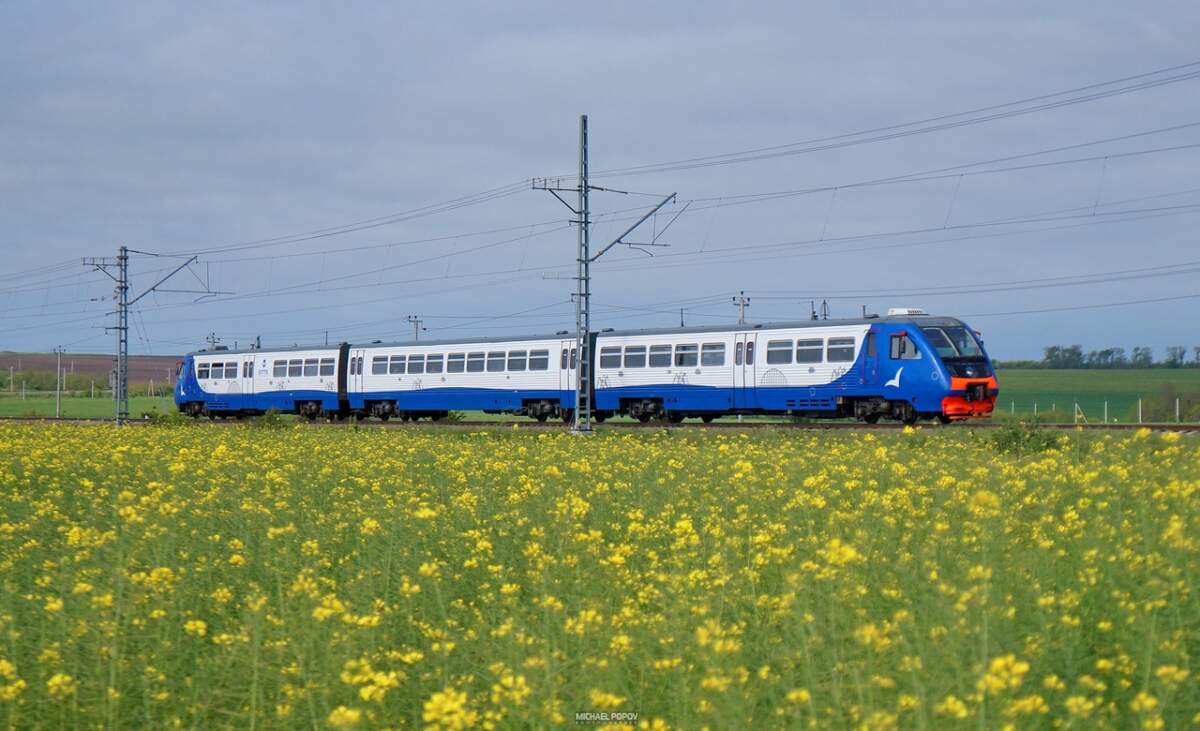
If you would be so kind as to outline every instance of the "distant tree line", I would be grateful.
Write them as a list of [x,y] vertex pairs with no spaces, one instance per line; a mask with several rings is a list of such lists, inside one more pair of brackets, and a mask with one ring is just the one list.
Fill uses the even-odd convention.
[[1080,345],[1055,345],[1043,348],[1043,358],[1038,361],[1032,360],[999,362],[998,366],[1012,368],[1080,369],[1159,368],[1173,368],[1200,367],[1200,346],[1192,346],[1189,360],[1189,349],[1184,346],[1168,346],[1162,359],[1157,361],[1151,347],[1135,347],[1128,353],[1124,347],[1112,347],[1084,352]]

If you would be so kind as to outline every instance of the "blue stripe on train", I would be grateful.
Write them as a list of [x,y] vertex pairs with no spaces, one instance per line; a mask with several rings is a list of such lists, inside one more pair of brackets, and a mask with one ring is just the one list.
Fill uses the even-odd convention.
[[367,402],[395,401],[400,411],[438,411],[457,410],[512,411],[522,408],[524,401],[539,400],[557,401],[562,408],[573,408],[575,399],[574,391],[564,391],[556,389],[516,389],[458,388],[429,388],[420,390],[352,392],[348,393],[350,408],[362,410]]

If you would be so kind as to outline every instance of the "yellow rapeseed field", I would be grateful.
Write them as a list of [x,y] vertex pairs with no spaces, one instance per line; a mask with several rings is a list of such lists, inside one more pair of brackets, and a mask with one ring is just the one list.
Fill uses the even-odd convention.
[[919,429],[887,434],[611,432],[584,439],[556,431],[507,428],[483,432],[293,427],[0,425],[0,723],[9,728],[523,728],[625,720],[640,728],[1178,728],[1200,723],[1200,599],[1200,442],[1174,434],[1062,435],[1056,448],[1019,457],[998,453],[989,440],[962,430]]

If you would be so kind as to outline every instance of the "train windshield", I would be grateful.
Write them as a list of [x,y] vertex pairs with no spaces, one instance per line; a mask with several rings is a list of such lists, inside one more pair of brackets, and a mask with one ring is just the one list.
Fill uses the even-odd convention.
[[983,358],[983,352],[972,332],[963,326],[941,326],[937,327],[923,327],[922,330],[929,342],[943,359],[958,358]]

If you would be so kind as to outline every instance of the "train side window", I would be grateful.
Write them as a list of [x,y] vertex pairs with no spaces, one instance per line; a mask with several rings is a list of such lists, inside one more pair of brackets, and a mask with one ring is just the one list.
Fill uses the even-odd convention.
[[388,369],[388,356],[374,356],[372,360],[372,375],[382,375],[387,373]]
[[571,348],[570,353],[570,369],[574,371],[577,367],[577,348]]
[[524,371],[527,367],[527,351],[522,350],[520,351],[509,351],[507,359],[507,371]]
[[890,357],[894,360],[913,360],[920,359],[921,355],[915,344],[909,336],[903,334],[890,336]]
[[675,351],[674,365],[677,367],[695,367],[698,363],[698,344],[680,344],[675,346]]
[[621,347],[617,346],[605,347],[601,349],[600,354],[599,367],[603,369],[616,369],[621,367]]
[[755,347],[754,342],[747,342],[746,347],[745,364],[748,366],[753,365],[754,361],[754,357]]
[[314,359],[304,359],[303,374],[306,377],[314,376],[318,375],[318,359],[312,358]]
[[735,348],[735,366],[741,366],[743,363],[743,342],[737,342]]
[[303,361],[299,359],[293,359],[288,361],[288,377],[298,377],[302,375],[303,371]]
[[837,338],[829,338],[827,349],[827,360],[830,362],[853,362],[855,355],[855,338],[851,337],[839,337]]
[[462,373],[465,369],[465,354],[461,353],[455,353],[447,355],[447,372],[452,373]]
[[796,363],[821,363],[823,360],[824,340],[820,338],[814,339],[802,339],[797,341],[796,346]]
[[503,372],[505,368],[506,355],[504,351],[490,351],[487,355],[487,359],[486,368],[487,372]]
[[197,363],[197,378],[203,380],[209,378],[210,372],[210,368],[208,363]]
[[866,345],[867,357],[876,357],[877,353],[876,344],[876,334],[870,331],[867,335]]
[[792,357],[793,341],[789,340],[773,340],[767,342],[767,351],[766,360],[767,364],[792,364]]
[[549,350],[534,350],[530,352],[529,361],[529,370],[534,371],[545,371],[549,369]]
[[706,366],[724,366],[725,360],[725,343],[706,343],[702,345],[701,356],[701,365]]
[[225,366],[225,378],[230,379],[237,379],[239,371],[237,362],[227,362]]
[[287,376],[287,361],[283,360],[275,360],[273,363],[273,377],[279,378]]
[[331,376],[335,374],[335,362],[333,358],[324,358],[320,360],[319,367],[319,375],[324,376]]
[[430,354],[427,358],[426,372],[431,374],[443,372],[443,354]]
[[560,370],[567,370],[568,354],[568,349],[563,347],[561,351],[560,366]]
[[402,354],[398,355],[391,355],[389,362],[389,374],[402,374],[405,372],[406,356]]
[[253,376],[253,361],[246,361],[243,365],[243,374],[242,374],[244,378],[249,378]]
[[626,346],[624,352],[624,368],[641,368],[646,366],[646,346]]
[[485,354],[482,352],[474,352],[467,355],[467,372],[483,372],[485,369]]
[[651,345],[649,352],[649,367],[669,368],[671,365],[672,345]]
[[425,356],[421,354],[408,355],[407,368],[407,373],[412,374],[422,374],[425,370]]

